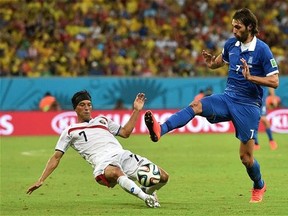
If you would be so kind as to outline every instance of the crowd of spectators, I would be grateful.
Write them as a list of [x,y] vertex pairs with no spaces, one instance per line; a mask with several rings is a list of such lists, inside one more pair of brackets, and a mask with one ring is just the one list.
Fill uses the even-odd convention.
[[225,75],[227,69],[221,69],[213,72],[207,69],[201,55],[202,49],[207,49],[216,54],[220,52],[226,39],[232,35],[231,18],[236,9],[248,7],[258,16],[260,31],[259,38],[263,39],[270,46],[279,65],[281,74],[288,74],[288,2],[281,0],[259,0],[255,1],[245,0],[11,0],[0,0],[0,76],[22,76],[27,77],[60,76],[69,77],[98,75],[103,76],[138,76],[143,77],[156,76],[167,77]]

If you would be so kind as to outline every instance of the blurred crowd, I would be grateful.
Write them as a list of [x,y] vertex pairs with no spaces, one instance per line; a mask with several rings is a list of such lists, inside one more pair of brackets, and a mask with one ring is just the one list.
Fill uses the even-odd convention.
[[258,37],[264,40],[270,47],[279,65],[281,74],[288,74],[288,1],[278,0],[259,0],[255,1],[245,0],[77,0],[0,0],[0,76],[22,76],[26,77],[61,76],[65,77],[88,76],[138,76],[142,77],[157,76],[165,77],[202,76],[216,75],[221,76],[226,75],[227,69],[223,68],[216,71],[208,70],[201,55],[201,50],[206,49],[215,54],[221,52],[225,40],[232,36],[231,18],[236,9],[248,7],[258,16],[260,33]]

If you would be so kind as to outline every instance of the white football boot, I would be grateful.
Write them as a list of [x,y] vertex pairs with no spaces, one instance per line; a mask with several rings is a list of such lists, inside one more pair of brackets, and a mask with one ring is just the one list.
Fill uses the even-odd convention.
[[[155,190],[150,196],[152,196],[154,199],[154,207],[151,207],[152,208],[158,208],[162,206],[160,204],[159,201],[158,197]],[[146,187],[142,186],[140,187],[143,192],[148,193],[146,191]],[[148,199],[145,200],[147,206],[149,206],[150,207],[147,203],[146,200]]]

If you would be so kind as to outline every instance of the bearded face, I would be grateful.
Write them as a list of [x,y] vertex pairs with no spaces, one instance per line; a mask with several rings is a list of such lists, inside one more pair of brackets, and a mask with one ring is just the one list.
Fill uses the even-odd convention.
[[248,41],[248,40],[251,36],[251,34],[247,27],[242,23],[240,21],[236,20],[233,19],[232,22],[233,29],[233,33],[236,39],[241,42],[244,43]]

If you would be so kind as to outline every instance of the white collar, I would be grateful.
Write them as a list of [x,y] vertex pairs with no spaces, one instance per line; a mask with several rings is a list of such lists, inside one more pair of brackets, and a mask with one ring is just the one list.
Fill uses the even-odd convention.
[[[250,43],[250,47],[249,45],[248,51],[254,51],[256,46],[257,39],[255,35]],[[238,40],[235,44],[235,46],[241,46],[241,42],[239,41]]]

